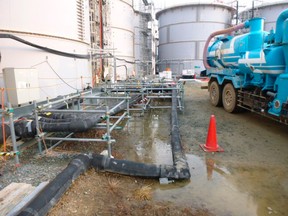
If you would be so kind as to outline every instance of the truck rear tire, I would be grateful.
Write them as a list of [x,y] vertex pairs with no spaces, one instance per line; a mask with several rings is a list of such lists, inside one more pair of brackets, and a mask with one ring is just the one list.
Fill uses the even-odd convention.
[[222,106],[222,90],[221,85],[220,87],[217,81],[212,81],[209,85],[209,95],[210,101],[212,105],[217,107]]
[[237,93],[235,89],[231,83],[227,83],[224,87],[222,94],[222,98],[223,106],[226,111],[230,113],[234,113],[239,111],[239,110],[237,106]]

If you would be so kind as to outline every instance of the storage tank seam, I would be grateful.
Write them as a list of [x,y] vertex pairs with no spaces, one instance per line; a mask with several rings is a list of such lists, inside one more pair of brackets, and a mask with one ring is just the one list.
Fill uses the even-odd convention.
[[[132,5],[127,2],[122,0],[117,0],[131,7],[133,10],[134,12],[134,8],[133,5]],[[133,3],[132,2],[132,4],[133,4]]]
[[159,30],[164,28],[167,27],[173,26],[176,25],[176,26],[180,24],[186,24],[193,23],[191,24],[200,23],[207,23],[212,24],[210,23],[224,24],[228,24],[224,22],[209,21],[193,21],[191,22],[185,22],[173,23],[166,25],[164,25],[160,27],[159,26]]
[[132,31],[128,29],[123,28],[114,26],[111,26],[111,28],[125,31],[125,32],[129,32],[133,34],[133,35],[136,34]]
[[191,7],[208,6],[215,6],[224,8],[228,10],[235,11],[237,10],[227,5],[220,4],[206,3],[208,4],[202,3],[197,3],[191,4],[191,3],[189,4],[178,5],[170,7],[169,7],[157,12],[156,14],[156,18],[158,21],[158,19],[161,14],[171,10],[183,8],[187,7]]
[[172,44],[188,43],[193,42],[206,42],[206,40],[192,40],[190,41],[180,41],[170,42],[162,43],[160,44],[159,42],[159,46],[167,45]]

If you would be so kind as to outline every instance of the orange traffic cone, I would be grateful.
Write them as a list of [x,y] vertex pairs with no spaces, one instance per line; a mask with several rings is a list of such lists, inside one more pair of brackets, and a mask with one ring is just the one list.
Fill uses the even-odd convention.
[[217,141],[216,126],[216,120],[214,115],[211,115],[210,120],[208,132],[206,142],[206,144],[201,144],[200,147],[206,152],[224,152],[224,149],[219,146]]

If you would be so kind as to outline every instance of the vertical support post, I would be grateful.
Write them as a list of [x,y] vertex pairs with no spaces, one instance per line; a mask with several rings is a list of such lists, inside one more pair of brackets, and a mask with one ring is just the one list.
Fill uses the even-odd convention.
[[146,102],[144,105],[145,100],[144,102],[144,90],[142,85],[141,89],[141,93],[142,103],[142,109],[141,113],[142,111],[141,116],[143,114],[144,116],[144,111],[146,108]]
[[117,57],[113,56],[114,64],[114,83],[117,83],[117,79],[116,70],[117,65],[116,67],[116,58]]
[[181,74],[181,69],[180,64],[181,66],[180,59],[178,62],[178,73],[177,71],[178,75]]
[[182,96],[181,94],[182,100],[182,106],[184,112],[184,85],[182,83]]
[[[128,118],[130,116],[130,112],[128,111],[130,111],[129,106],[129,100],[131,99],[128,99],[130,98],[126,99],[127,109]],[[128,94],[125,96],[129,97],[129,95]]]
[[[10,103],[8,103],[9,113],[9,120],[11,136],[13,146],[13,150],[16,154],[18,152],[17,147],[15,132],[14,126],[13,115],[13,111],[12,107]],[[15,160],[16,166],[17,168],[20,164],[19,162],[19,158],[18,154],[15,155]],[[5,134],[2,135],[5,136]]]
[[35,120],[36,124],[36,137],[38,145],[39,152],[41,155],[42,151],[42,148],[41,137],[39,124],[38,117],[38,113],[36,101],[33,102],[34,104]]
[[[130,114],[129,103],[130,99],[126,99],[127,105],[127,109],[126,107],[127,111],[127,115],[128,119],[126,126],[127,124],[127,129],[129,132],[129,128]],[[126,95],[127,97],[130,95]]]
[[75,107],[74,102],[74,98],[72,98],[72,108],[74,111]]
[[184,110],[184,87],[183,83],[179,83],[178,86],[178,88],[180,89],[179,96],[180,94],[180,99],[181,105],[180,103],[182,113]]
[[79,94],[79,97],[77,99],[77,109],[80,110],[80,94],[78,90],[77,89],[77,94]]
[[101,80],[103,76],[104,78],[104,59],[102,58],[104,45],[104,39],[103,41],[104,36],[103,25],[103,0],[98,1],[99,3],[99,16],[100,20],[99,18],[100,23],[99,23],[100,39],[100,53],[101,51],[100,60],[100,78]]
[[[90,89],[90,96],[94,95],[93,94],[92,89]],[[93,100],[90,98],[89,100],[90,104],[93,104]],[[96,99],[96,101],[97,101],[97,100]]]
[[105,118],[106,118],[107,131],[107,135],[106,140],[107,138],[108,152],[108,157],[111,158],[112,152],[111,142],[110,129],[110,117],[109,108],[106,104],[106,114]]

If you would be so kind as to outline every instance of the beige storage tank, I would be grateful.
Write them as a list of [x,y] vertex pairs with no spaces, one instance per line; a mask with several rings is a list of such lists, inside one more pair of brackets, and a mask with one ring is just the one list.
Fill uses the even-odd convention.
[[164,71],[168,68],[172,69],[173,75],[181,75],[183,71],[192,70],[198,73],[205,68],[202,63],[203,50],[206,40],[212,32],[226,28],[230,26],[233,14],[235,13],[235,9],[229,6],[221,4],[201,3],[193,3],[189,4],[185,4],[164,9],[158,12],[156,16],[159,22],[159,35],[158,58],[158,62],[157,66],[159,72]]
[[[276,1],[278,2],[269,3],[265,3],[255,6],[254,11],[254,17],[261,17],[265,19],[264,25],[264,29],[265,31],[269,31],[272,29],[276,30],[276,22],[279,15],[283,10],[288,8],[288,2],[286,1]],[[252,18],[252,11],[250,7],[239,14],[239,18],[243,21],[248,20]]]
[[113,51],[111,53],[117,57],[116,65],[117,66],[116,73],[116,80],[124,80],[133,73],[134,69],[134,63],[135,59],[134,50],[134,19],[133,0],[109,0],[110,8],[110,20],[108,26],[110,33],[110,41],[108,42],[110,47]]

